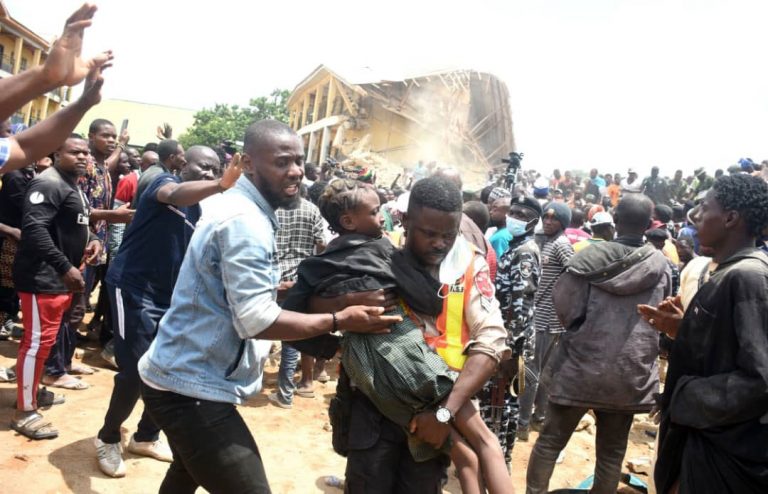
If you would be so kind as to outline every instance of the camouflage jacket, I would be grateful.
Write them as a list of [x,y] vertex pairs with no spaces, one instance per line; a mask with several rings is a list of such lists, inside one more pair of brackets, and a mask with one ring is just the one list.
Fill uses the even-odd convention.
[[526,361],[530,361],[534,354],[534,329],[533,324],[534,300],[540,277],[540,251],[532,235],[511,240],[509,249],[499,258],[496,280],[496,296],[499,302],[505,326],[508,333],[507,345],[513,349],[513,356],[522,355]]

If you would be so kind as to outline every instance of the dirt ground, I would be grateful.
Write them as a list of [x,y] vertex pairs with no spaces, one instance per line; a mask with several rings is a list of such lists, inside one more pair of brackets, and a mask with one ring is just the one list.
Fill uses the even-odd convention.
[[[61,493],[95,494],[100,493],[145,494],[157,491],[168,465],[154,460],[125,453],[127,476],[121,479],[111,479],[98,470],[93,439],[101,426],[109,401],[114,373],[101,359],[95,346],[89,342],[81,346],[83,363],[99,369],[95,375],[82,378],[92,387],[81,391],[56,390],[66,395],[66,403],[42,412],[61,432],[57,439],[32,442],[9,429],[16,396],[15,384],[0,383],[0,470],[2,477],[0,491],[6,494]],[[326,407],[335,390],[336,380],[324,384],[316,383],[314,399],[295,397],[293,410],[286,410],[270,405],[266,395],[274,389],[277,367],[267,367],[265,390],[240,410],[259,446],[273,493],[341,493],[339,489],[325,486],[325,477],[333,475],[343,478],[345,461],[332,451]],[[594,436],[584,430],[574,434],[567,448],[564,462],[556,466],[550,488],[573,487],[592,474],[594,463]],[[623,471],[627,472],[626,460],[652,456],[652,439],[644,431],[655,428],[638,417],[633,429]],[[530,442],[517,442],[514,452],[512,477],[518,494],[524,492],[527,462],[537,434],[532,432]],[[0,366],[9,367],[15,363],[18,341],[0,341]],[[140,402],[123,428],[123,438],[126,445],[138,421],[142,408]],[[452,474],[444,493],[459,494],[461,489]],[[334,365],[329,363],[327,370],[335,380]],[[618,492],[633,493],[637,491],[627,487]]]

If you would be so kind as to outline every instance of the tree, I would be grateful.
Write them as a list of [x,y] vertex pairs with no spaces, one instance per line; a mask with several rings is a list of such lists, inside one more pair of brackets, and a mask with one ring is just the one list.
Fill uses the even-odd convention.
[[268,96],[263,96],[251,99],[248,106],[241,107],[237,105],[217,104],[212,108],[206,108],[196,113],[194,117],[194,124],[183,134],[179,138],[182,145],[186,148],[193,145],[205,145],[215,149],[223,140],[236,141],[242,141],[245,131],[249,124],[255,121],[265,119],[273,119],[288,123],[288,110],[286,104],[291,91],[276,89]]

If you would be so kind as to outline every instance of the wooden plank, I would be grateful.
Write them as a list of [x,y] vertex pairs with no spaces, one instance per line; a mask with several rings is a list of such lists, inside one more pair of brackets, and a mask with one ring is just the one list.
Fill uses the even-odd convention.
[[320,106],[322,98],[323,92],[323,86],[318,86],[315,91],[315,99],[313,107],[312,118],[312,122],[320,120],[319,115]]
[[325,119],[333,115],[333,110],[336,97],[336,82],[331,78],[328,83],[328,91],[327,102],[325,112]]
[[348,116],[339,115],[335,115],[318,121],[308,125],[298,130],[298,135],[303,135],[320,130],[326,127],[332,127],[340,124],[348,120]]
[[357,111],[354,107],[348,95],[347,95],[345,87],[341,84],[339,84],[338,91],[342,98],[348,110],[352,116],[357,116]]
[[307,116],[309,108],[310,96],[309,92],[306,92],[304,98],[302,112],[301,122],[299,128],[301,128],[307,125]]

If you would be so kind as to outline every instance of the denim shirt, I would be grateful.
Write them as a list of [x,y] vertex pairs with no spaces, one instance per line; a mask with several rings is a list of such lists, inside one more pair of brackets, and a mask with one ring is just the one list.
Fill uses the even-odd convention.
[[234,187],[221,196],[214,211],[207,212],[198,224],[189,244],[172,297],[170,308],[160,321],[156,338],[138,363],[141,379],[149,386],[199,399],[240,404],[260,391],[264,363],[269,350],[269,342],[252,339],[276,321],[281,310],[276,302],[276,290],[280,276],[275,246],[275,232],[279,226],[274,211],[248,178],[243,175]]

